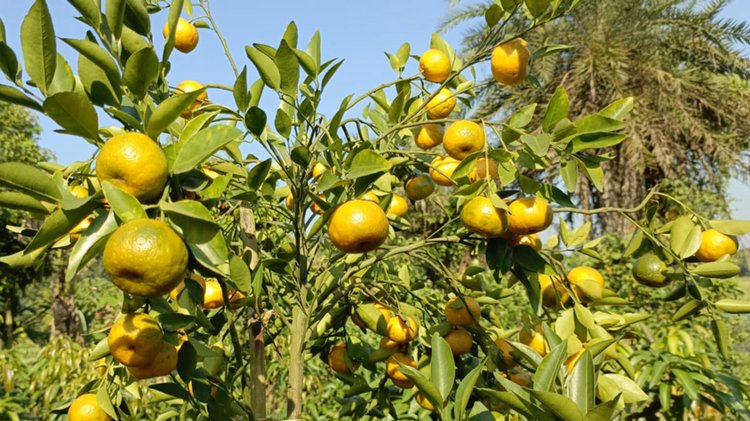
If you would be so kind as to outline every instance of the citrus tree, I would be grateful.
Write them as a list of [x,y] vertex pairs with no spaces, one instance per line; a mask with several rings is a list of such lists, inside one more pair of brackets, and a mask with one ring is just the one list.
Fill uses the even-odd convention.
[[[15,52],[0,42],[0,67],[10,83],[0,86],[0,99],[48,114],[65,133],[85,139],[98,148],[93,158],[72,165],[0,163],[0,186],[15,193],[7,205],[35,212],[44,221],[23,250],[0,260],[11,267],[32,266],[54,249],[68,248],[67,280],[99,255],[110,280],[123,291],[122,312],[91,351],[91,360],[103,361],[102,374],[56,411],[74,419],[139,419],[144,383],[152,400],[168,403],[159,418],[266,419],[269,389],[284,385],[288,419],[310,417],[304,405],[312,356],[322,357],[341,383],[340,416],[363,417],[474,419],[510,414],[528,419],[598,420],[629,416],[651,403],[632,349],[645,346],[637,325],[651,315],[618,311],[629,302],[608,287],[611,275],[589,266],[572,266],[568,261],[579,254],[600,258],[588,224],[574,217],[575,230],[561,217],[559,235],[539,234],[550,227],[555,215],[615,213],[632,223],[634,233],[622,255],[635,259],[633,275],[643,288],[674,285],[668,299],[681,301],[671,320],[710,319],[719,353],[728,354],[729,339],[721,314],[750,312],[750,303],[714,295],[712,285],[740,271],[729,259],[738,250],[734,236],[750,232],[750,221],[709,220],[655,188],[634,208],[577,209],[569,193],[583,176],[600,189],[605,178],[600,165],[612,158],[597,151],[622,142],[633,98],[623,98],[590,115],[570,120],[567,93],[559,88],[548,105],[529,104],[501,121],[460,119],[460,110],[474,93],[473,74],[487,68],[502,86],[539,82],[528,72],[536,59],[563,49],[555,44],[532,48],[522,38],[525,33],[566,14],[577,1],[498,1],[486,9],[487,39],[470,59],[460,59],[447,42],[435,34],[426,53],[414,58],[407,43],[388,56],[397,78],[358,96],[347,96],[330,117],[319,113],[321,98],[343,61],[324,58],[318,33],[302,48],[294,22],[288,25],[278,45],[246,45],[249,66],[238,68],[205,0],[192,4],[184,1],[108,0],[69,0],[89,29],[82,39],[57,39],[45,0],[35,0],[20,28],[24,73]],[[172,53],[197,54],[199,27],[219,37],[236,78],[231,84],[168,80]],[[711,377],[688,362],[674,372],[692,401],[705,401],[723,411],[745,414],[746,384],[730,374]],[[524,310],[511,316],[503,302],[517,290],[525,292]],[[77,51],[77,75],[56,48],[62,41]],[[413,208],[433,210],[435,223],[418,228]],[[284,373],[270,378],[267,359],[283,355]],[[230,90],[234,104],[210,101],[210,90]],[[155,48],[152,22],[163,23],[164,49]],[[264,110],[258,106],[263,93],[279,99],[278,109]],[[248,142],[261,146],[265,156],[245,156],[239,148]],[[507,33],[506,23],[519,16],[526,25],[520,33]],[[667,221],[660,210],[677,205],[683,216]],[[666,367],[648,369],[657,383]],[[117,125],[102,127],[99,119],[106,115]],[[468,262],[452,261],[466,252]],[[488,41],[504,33],[501,44]]]

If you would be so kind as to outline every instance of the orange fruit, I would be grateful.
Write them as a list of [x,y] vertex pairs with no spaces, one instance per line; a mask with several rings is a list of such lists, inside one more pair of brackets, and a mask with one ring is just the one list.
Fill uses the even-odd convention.
[[406,320],[400,316],[392,316],[387,322],[387,333],[389,338],[393,341],[402,344],[409,342],[417,337],[419,327],[417,321],[410,316],[406,316]]
[[446,88],[442,88],[427,104],[427,114],[430,119],[443,119],[450,115],[456,105],[456,98],[452,91]]
[[432,160],[430,171],[430,176],[436,184],[444,186],[452,186],[456,184],[454,182],[451,178],[453,173],[460,163],[460,161],[448,156],[443,157],[437,157]]
[[406,193],[408,198],[415,201],[424,199],[430,196],[435,191],[435,183],[427,174],[420,174],[411,178],[406,182],[405,187]]
[[429,411],[434,411],[434,407],[432,403],[420,393],[418,391],[415,396],[415,401],[423,408],[428,410]]
[[93,217],[88,217],[77,224],[70,232],[70,236],[72,240],[76,240],[80,237],[81,233],[89,228],[94,219]]
[[541,240],[537,234],[519,235],[514,234],[506,231],[507,239],[509,244],[514,247],[524,245],[530,247],[536,251],[540,251],[543,247]]
[[496,81],[502,84],[512,86],[522,83],[526,79],[529,69],[528,65],[530,56],[527,42],[521,38],[517,38],[500,45],[494,49],[491,58],[491,71]]
[[388,235],[389,225],[386,214],[378,204],[365,200],[351,200],[335,208],[328,222],[328,232],[331,243],[338,249],[345,253],[362,253],[374,250],[384,243]]
[[383,337],[380,342],[379,347],[381,349],[390,349],[401,350],[405,346],[402,344],[394,341],[387,337]]
[[380,200],[378,196],[372,191],[367,191],[361,198],[362,200],[366,200],[379,204]]
[[496,208],[489,198],[479,196],[472,199],[463,206],[461,213],[461,220],[464,226],[470,231],[488,238],[494,238],[499,237],[508,229],[508,216],[505,210]]
[[215,309],[220,307],[224,305],[224,300],[223,298],[221,286],[217,279],[212,278],[209,278],[205,280],[204,295],[203,309]]
[[[499,374],[505,378],[522,387],[528,387],[531,383],[532,380],[530,375],[525,371],[519,368],[513,368]],[[505,391],[505,388],[502,384],[498,386],[500,391]]]
[[92,393],[87,393],[77,397],[72,403],[67,412],[68,418],[69,421],[107,421],[112,419],[100,406],[96,395]]
[[77,198],[85,198],[89,196],[89,193],[87,188],[81,185],[76,185],[72,186],[69,186],[68,188],[72,195]]
[[97,373],[100,377],[104,377],[107,371],[107,363],[106,358],[102,358],[98,360],[97,359],[95,368]]
[[393,195],[387,211],[387,215],[391,215],[399,217],[405,217],[408,212],[409,206],[407,200],[403,197],[394,193]]
[[497,178],[498,174],[498,163],[492,159],[488,159],[484,157],[479,157],[476,161],[474,169],[472,169],[468,175],[468,179],[472,182],[476,181],[478,179],[486,179],[488,178],[493,179]]
[[133,132],[127,132],[110,138],[101,148],[96,161],[96,175],[100,182],[108,181],[122,190],[132,195],[142,202],[148,202],[158,199],[161,195],[167,180],[168,172],[166,156],[158,143],[145,135]]
[[511,368],[517,365],[517,363],[513,355],[516,351],[515,350],[506,339],[500,338],[495,341],[495,343],[499,350],[503,362],[507,368]]
[[416,362],[409,356],[405,354],[401,353],[397,353],[390,356],[386,361],[386,373],[392,380],[397,381],[410,381],[403,373],[401,370],[401,365],[409,366],[416,369]]
[[133,377],[140,379],[159,377],[167,375],[177,368],[178,355],[177,347],[168,342],[164,341],[156,354],[151,356],[153,358],[150,363],[144,366],[131,366],[127,367],[128,370]]
[[147,314],[139,313],[129,313],[118,318],[110,329],[107,339],[110,352],[115,360],[126,366],[143,366],[149,363],[162,346],[163,334],[161,327],[157,321]]
[[544,199],[537,197],[515,199],[509,206],[508,229],[513,233],[519,235],[525,235],[543,231],[551,225],[552,221],[552,209],[549,203]]
[[[182,53],[188,53],[195,49],[199,40],[199,35],[196,27],[191,23],[183,18],[179,18],[176,26],[175,37],[175,48]],[[165,39],[167,39],[169,35],[169,28],[168,23],[165,23],[162,33]]]
[[[183,291],[186,286],[184,281],[182,281],[168,294],[173,301],[177,301],[179,297],[179,294]],[[190,278],[200,284],[201,288],[205,291],[206,282],[204,278],[196,274],[190,274]]]
[[285,205],[289,210],[293,210],[294,206],[294,197],[292,193],[290,193],[286,196],[285,201]]
[[701,262],[712,262],[727,254],[732,255],[736,253],[738,248],[735,239],[720,232],[714,229],[709,229],[701,233],[701,243],[699,248],[695,255]]
[[567,274],[567,278],[571,285],[572,291],[580,301],[584,303],[588,302],[600,297],[592,297],[584,290],[583,286],[579,286],[579,284],[584,283],[594,282],[603,288],[605,283],[604,279],[600,272],[593,268],[586,266],[580,266],[573,269]]
[[452,67],[449,57],[441,51],[436,49],[429,49],[420,57],[419,64],[419,70],[427,81],[438,83],[441,83],[445,81],[451,73]]
[[182,239],[165,223],[159,220],[145,219],[136,219],[128,222],[118,228],[107,241],[103,254],[103,265],[111,280],[118,288],[130,294],[142,297],[154,297],[166,294],[177,286],[184,278],[187,271],[188,251]]
[[455,297],[449,300],[445,308],[445,316],[448,322],[454,326],[470,326],[478,322],[481,316],[481,310],[478,302],[472,297],[465,296],[462,301],[459,297]]
[[317,162],[313,167],[312,174],[313,178],[317,179],[323,175],[326,171],[329,171],[329,169],[326,165],[319,162]]
[[347,346],[345,343],[341,342],[332,347],[329,353],[328,358],[329,367],[334,371],[340,373],[349,373],[356,369],[359,366],[356,364],[352,364],[352,368],[350,369],[346,362],[346,358]]
[[544,356],[546,355],[546,345],[544,337],[541,332],[541,326],[537,325],[533,331],[525,327],[520,331],[519,338],[520,342],[528,346],[537,352],[539,355]]
[[[208,102],[208,96],[207,91],[204,90],[180,115],[184,118],[188,119],[198,114],[194,111]],[[178,85],[175,93],[182,94],[193,92],[203,88],[203,85],[196,81],[192,80],[185,80]],[[204,173],[210,177],[209,173],[204,168]],[[219,174],[211,170],[207,170],[217,175]]]
[[427,150],[440,144],[443,142],[444,132],[442,125],[438,124],[426,124],[422,126],[415,139],[416,145],[423,150]]
[[538,280],[540,285],[540,289],[542,297],[542,302],[545,307],[554,308],[560,304],[568,300],[569,296],[567,292],[562,285],[562,279],[559,277],[554,277],[544,274],[538,274]]
[[413,387],[414,385],[411,381],[407,380],[403,380],[391,379],[394,385],[395,385],[400,388],[405,389],[409,389]]
[[484,130],[480,125],[472,121],[466,120],[460,120],[450,125],[446,131],[443,140],[443,145],[447,154],[453,158],[458,160],[462,160],[472,153],[482,150],[484,148],[486,138]]
[[665,263],[658,257],[655,254],[649,253],[644,255],[635,261],[632,268],[632,273],[636,281],[644,285],[656,287],[661,287],[669,284],[671,280],[664,275],[663,272],[667,267]]
[[462,328],[457,328],[448,333],[444,338],[449,345],[454,356],[455,355],[461,355],[467,353],[471,350],[473,341],[471,333],[466,330]]

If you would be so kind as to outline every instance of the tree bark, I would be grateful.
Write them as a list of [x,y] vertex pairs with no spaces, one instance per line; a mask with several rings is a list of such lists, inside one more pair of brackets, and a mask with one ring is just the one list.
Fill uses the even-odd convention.
[[305,348],[305,342],[307,327],[307,318],[301,305],[297,304],[293,308],[292,319],[293,317],[290,341],[289,372],[289,386],[287,394],[287,416],[288,420],[301,420],[303,409],[304,360]]
[[265,355],[264,351],[265,347],[264,339],[265,331],[261,322],[252,322],[251,331],[253,333],[251,369],[251,406],[255,420],[262,420],[267,417],[266,406],[266,388],[267,384]]

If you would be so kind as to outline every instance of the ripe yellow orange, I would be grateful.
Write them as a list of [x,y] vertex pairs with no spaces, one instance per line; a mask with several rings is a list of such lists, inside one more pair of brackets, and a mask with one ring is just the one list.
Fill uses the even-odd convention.
[[101,407],[98,402],[96,394],[90,393],[82,394],[74,400],[69,408],[67,413],[69,421],[108,421],[112,419]]
[[727,254],[732,255],[736,253],[738,248],[735,239],[720,232],[714,229],[709,229],[701,233],[701,243],[699,248],[695,255],[701,262],[712,262]]
[[392,380],[397,381],[409,381],[405,374],[401,371],[401,365],[409,366],[416,369],[416,362],[409,356],[405,354],[401,353],[397,353],[390,356],[386,361],[386,373]]
[[470,120],[460,120],[450,125],[446,131],[443,140],[443,145],[446,152],[449,156],[458,160],[462,160],[472,153],[482,150],[485,145],[486,136],[482,126]]
[[583,283],[587,283],[593,281],[602,288],[604,288],[605,282],[603,277],[600,272],[593,268],[586,266],[580,266],[574,268],[567,274],[567,278],[571,285],[572,291],[579,300],[584,303],[589,302],[598,297],[591,297],[580,284]]
[[508,218],[509,225],[508,228],[510,232],[519,235],[524,235],[531,234],[543,231],[551,225],[552,221],[552,209],[549,203],[545,199],[537,197],[515,199],[509,206],[510,214]]
[[363,200],[367,200],[375,203],[378,204],[380,203],[380,200],[378,196],[372,191],[368,191],[360,198]]
[[[204,105],[208,102],[208,95],[206,90],[200,93],[193,103],[192,103],[180,114],[182,118],[188,119],[198,114],[195,110]],[[175,93],[182,94],[193,92],[203,88],[202,84],[193,80],[185,80],[178,85]],[[218,174],[210,170],[213,174]]]
[[364,253],[375,249],[385,242],[390,228],[386,214],[378,204],[365,200],[351,200],[335,208],[328,222],[328,232],[331,243],[339,250],[346,253]]
[[70,236],[72,240],[76,240],[80,237],[81,233],[88,229],[93,221],[93,217],[88,217],[77,224],[70,232]]
[[378,303],[374,304],[374,305],[382,315],[383,318],[386,324],[387,323],[389,322],[391,318],[391,312],[389,308],[381,304]]
[[405,217],[408,212],[409,206],[407,200],[403,197],[393,193],[392,198],[387,211],[387,215],[391,215],[399,217]]
[[456,105],[456,98],[452,91],[446,88],[442,88],[427,104],[427,114],[430,119],[443,119],[450,115]]
[[167,375],[177,368],[178,352],[176,347],[168,342],[163,341],[160,348],[156,354],[151,356],[152,360],[147,365],[141,366],[130,366],[126,368],[134,378],[141,379],[159,377]]
[[292,193],[290,193],[286,196],[285,201],[285,205],[289,210],[293,210],[294,206],[294,197]]
[[89,196],[89,193],[87,188],[82,185],[76,185],[72,186],[68,186],[69,190],[74,197],[79,198],[85,198]]
[[405,389],[409,389],[413,387],[415,385],[409,380],[403,380],[391,379],[394,385],[400,388]]
[[500,237],[508,228],[508,216],[505,210],[496,208],[489,198],[479,196],[472,199],[464,205],[461,214],[461,220],[464,226],[470,231],[488,238],[493,238]]
[[[179,18],[176,26],[175,35],[175,48],[182,53],[188,53],[195,49],[199,40],[199,35],[196,27],[191,23],[183,18]],[[165,23],[162,33],[165,39],[167,39],[169,35],[169,30],[168,23]]]
[[444,134],[445,133],[442,125],[438,124],[426,124],[422,126],[415,139],[416,145],[423,150],[427,150],[440,144],[443,142]]
[[325,164],[318,162],[313,166],[312,175],[315,179],[317,179],[321,176],[327,171],[329,171],[329,169]]
[[347,348],[346,344],[342,342],[337,344],[333,347],[331,349],[329,353],[328,358],[329,367],[334,371],[340,373],[349,373],[357,369],[358,365],[356,364],[352,364],[352,368],[350,369],[346,362],[346,356]]
[[498,174],[498,163],[492,159],[488,159],[483,157],[481,157],[476,160],[475,166],[468,175],[468,179],[472,182],[476,181],[478,179],[493,179],[497,178]]
[[224,300],[223,298],[221,286],[217,279],[213,278],[209,278],[205,280],[203,308],[206,309],[215,309],[220,307],[224,305]]
[[558,277],[554,277],[544,274],[539,274],[538,279],[542,296],[542,302],[545,307],[554,308],[568,300],[569,296],[567,292],[562,285],[562,279]]
[[543,246],[540,237],[536,234],[521,235],[517,235],[513,234],[509,240],[510,246],[519,246],[524,245],[530,247],[536,251],[540,251]]
[[465,296],[462,301],[460,297],[455,297],[449,300],[445,308],[445,316],[448,322],[454,326],[471,326],[480,320],[481,314],[480,304],[472,297]]
[[512,368],[518,364],[513,356],[515,350],[506,339],[500,338],[495,341],[495,343],[499,350],[503,362],[507,368]]
[[471,350],[473,340],[471,334],[466,330],[462,328],[457,328],[448,333],[444,338],[449,345],[454,356],[455,355],[461,355],[467,353]]
[[541,332],[541,326],[537,325],[533,331],[525,327],[520,331],[519,338],[520,342],[528,346],[537,352],[540,356],[545,356],[547,351],[544,337]]
[[166,294],[177,286],[184,278],[187,271],[188,251],[182,239],[166,224],[160,220],[144,219],[136,219],[128,222],[118,228],[107,241],[103,255],[103,265],[111,280],[118,288],[130,294],[143,297],[154,297]]
[[95,369],[97,373],[100,377],[104,377],[106,373],[107,369],[107,363],[106,358],[100,358],[100,359],[96,361]]
[[381,349],[390,349],[401,350],[405,348],[405,345],[394,341],[392,340],[388,337],[383,337],[380,342],[379,347]]
[[415,401],[423,408],[428,410],[429,411],[434,411],[434,407],[432,403],[420,393],[418,392],[415,396]]
[[149,315],[141,313],[130,313],[118,318],[110,329],[107,339],[110,352],[115,360],[126,366],[142,366],[148,364],[161,347],[163,340],[163,335],[160,324]]
[[524,81],[528,74],[529,68],[528,64],[530,55],[526,41],[520,38],[517,38],[500,45],[494,49],[491,58],[491,70],[495,80],[502,84],[512,86],[517,85]]
[[437,157],[432,160],[430,171],[430,176],[436,184],[444,186],[451,186],[455,185],[454,181],[451,178],[455,170],[460,163],[460,161],[448,156],[443,157]]
[[[173,301],[177,301],[179,297],[179,294],[183,291],[186,286],[184,281],[181,281],[175,288],[170,291],[169,296]],[[204,278],[196,274],[190,274],[190,278],[200,284],[201,288],[205,291],[206,285]]]
[[406,316],[406,320],[400,316],[391,316],[387,323],[387,333],[389,338],[395,342],[402,344],[407,343],[416,338],[418,334],[419,326],[416,320],[410,316]]
[[411,178],[406,182],[405,187],[406,193],[408,198],[415,201],[424,199],[430,196],[435,191],[435,183],[427,174],[420,174]]
[[449,57],[441,51],[436,49],[429,49],[420,57],[419,64],[419,70],[427,81],[441,83],[447,79],[451,72],[451,63]]
[[161,195],[167,180],[168,172],[166,156],[157,142],[145,135],[133,132],[127,132],[113,137],[106,142],[99,152],[96,162],[96,175],[100,182],[108,181],[117,187],[132,195],[142,202],[149,202],[157,199]]

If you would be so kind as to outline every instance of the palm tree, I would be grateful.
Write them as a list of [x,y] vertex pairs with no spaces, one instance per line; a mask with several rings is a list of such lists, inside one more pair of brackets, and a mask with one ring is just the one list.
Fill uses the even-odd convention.
[[[561,85],[566,88],[573,112],[583,114],[592,113],[620,97],[635,96],[636,106],[629,120],[629,139],[612,149],[614,158],[606,163],[604,191],[598,191],[585,179],[579,181],[578,190],[582,207],[608,206],[631,207],[654,185],[668,181],[689,186],[692,192],[709,192],[720,198],[725,197],[728,178],[733,175],[747,180],[750,167],[748,148],[750,141],[750,61],[740,55],[737,45],[750,43],[750,25],[718,17],[728,0],[705,2],[682,0],[584,0],[571,14],[525,36],[533,48],[549,44],[567,44],[575,47],[560,54],[549,55],[532,64],[532,73],[545,86],[541,90],[529,84],[512,90],[499,86],[490,79],[481,85],[471,113],[477,116],[487,116],[499,113],[506,114],[529,102],[546,103],[556,87]],[[442,26],[445,31],[460,23],[470,25],[463,38],[463,53],[470,54],[486,30],[483,13],[491,2],[461,5],[450,13]],[[600,231],[623,234],[626,228],[624,221],[614,218],[598,220]],[[518,21],[509,23],[507,33],[512,33],[523,17],[518,16]],[[495,42],[500,44],[505,34],[499,33]]]

